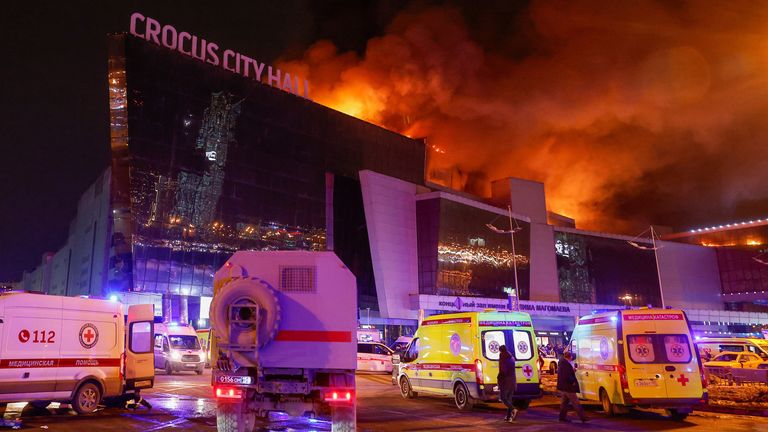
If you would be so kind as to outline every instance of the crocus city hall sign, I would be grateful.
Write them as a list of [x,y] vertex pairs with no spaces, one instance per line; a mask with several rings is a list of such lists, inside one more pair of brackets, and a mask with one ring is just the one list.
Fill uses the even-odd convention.
[[171,25],[163,25],[154,19],[136,12],[131,15],[130,22],[130,34],[169,49],[178,51],[183,54],[225,69],[243,76],[278,88],[284,91],[309,99],[309,86],[308,81],[269,65],[229,49],[222,50],[217,44],[184,31],[179,32]]

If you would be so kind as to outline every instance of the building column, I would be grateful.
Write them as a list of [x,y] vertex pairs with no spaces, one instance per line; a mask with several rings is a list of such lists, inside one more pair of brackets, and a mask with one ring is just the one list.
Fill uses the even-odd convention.
[[163,322],[167,324],[172,321],[172,295],[165,293],[162,296],[162,314]]
[[189,321],[188,296],[179,296],[179,325],[188,325]]

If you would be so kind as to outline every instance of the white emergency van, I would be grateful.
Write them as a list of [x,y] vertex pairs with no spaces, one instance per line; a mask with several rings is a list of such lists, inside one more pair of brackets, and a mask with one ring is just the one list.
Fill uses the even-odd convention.
[[77,413],[88,413],[94,411],[103,398],[123,396],[153,386],[152,349],[153,305],[129,305],[127,320],[124,314],[124,306],[117,302],[102,300],[23,293],[0,293],[0,403],[28,401],[38,407],[43,407],[54,401],[70,403]]
[[154,348],[154,365],[156,369],[163,369],[168,376],[179,371],[193,371],[199,375],[203,373],[207,357],[206,352],[201,345],[197,333],[191,325],[165,324],[159,323],[155,325]]
[[647,309],[613,311],[580,317],[567,350],[575,354],[576,375],[583,399],[600,402],[604,410],[611,415],[626,411],[627,407],[649,407],[666,409],[669,416],[679,420],[685,418],[695,405],[706,402],[707,394],[700,358],[694,347],[690,325],[683,310]]

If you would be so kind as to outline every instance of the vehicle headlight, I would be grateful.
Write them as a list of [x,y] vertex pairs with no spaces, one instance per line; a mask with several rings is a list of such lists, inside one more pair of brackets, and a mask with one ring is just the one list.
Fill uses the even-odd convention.
[[175,361],[180,361],[181,359],[181,353],[178,351],[171,351],[171,359]]

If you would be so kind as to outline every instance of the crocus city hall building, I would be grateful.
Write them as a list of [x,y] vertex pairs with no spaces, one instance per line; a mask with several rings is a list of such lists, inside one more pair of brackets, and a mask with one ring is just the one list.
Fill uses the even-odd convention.
[[471,196],[425,181],[428,151],[424,141],[408,138],[310,101],[311,82],[140,14],[132,15],[130,32],[110,36],[108,81],[112,163],[82,196],[66,244],[58,252],[45,254],[40,267],[25,275],[24,288],[53,294],[102,296],[130,303],[155,303],[156,316],[206,327],[215,271],[237,250],[333,250],[356,276],[361,325],[379,328],[387,339],[414,332],[420,315],[508,307],[508,292],[516,294],[516,307],[531,313],[542,341],[559,342],[572,329],[576,318],[598,309],[648,305],[685,308],[700,334],[720,333],[753,334],[768,322],[767,312],[726,303],[716,248],[677,241],[652,241],[575,229],[575,221],[547,211],[543,184],[511,177],[492,182],[490,198]]

